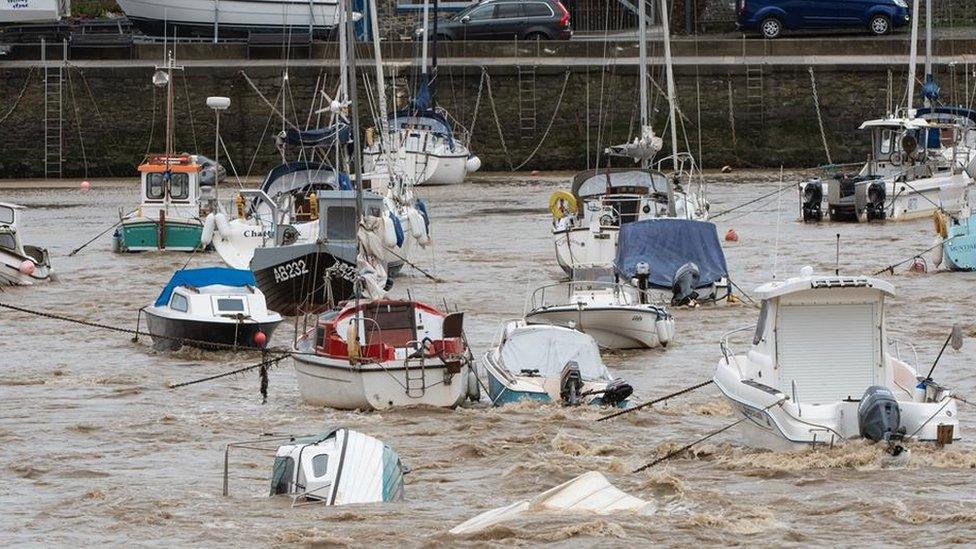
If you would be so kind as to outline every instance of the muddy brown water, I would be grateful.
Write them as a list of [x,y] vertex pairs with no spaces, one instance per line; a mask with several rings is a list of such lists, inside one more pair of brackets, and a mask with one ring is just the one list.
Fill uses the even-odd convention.
[[[713,544],[815,545],[975,543],[976,539],[976,410],[960,405],[964,441],[941,450],[914,444],[909,462],[893,464],[878,447],[856,442],[817,452],[778,454],[742,447],[733,429],[641,475],[628,471],[735,419],[714,388],[705,388],[661,406],[598,424],[596,409],[529,404],[493,409],[480,405],[455,410],[407,409],[373,413],[340,412],[302,404],[289,360],[271,372],[269,403],[261,404],[256,376],[249,374],[171,391],[166,384],[207,376],[257,361],[256,354],[185,351],[163,355],[124,335],[0,309],[0,543],[7,545],[247,545],[308,544],[438,546],[528,545]],[[548,229],[547,196],[570,177],[495,174],[455,187],[421,190],[432,211],[435,245],[416,260],[445,280],[436,285],[408,268],[393,292],[465,309],[468,335],[480,358],[501,321],[520,315],[527,291],[560,277]],[[117,219],[119,210],[137,202],[136,187],[94,183],[92,191],[1,189],[0,200],[25,204],[23,232],[27,241],[50,248],[59,281],[42,287],[5,289],[0,301],[131,328],[138,308],[151,302],[186,255],[113,255],[107,237],[70,259],[67,252]],[[808,264],[821,273],[834,270],[836,233],[841,235],[840,270],[851,275],[875,271],[932,245],[934,236],[931,221],[862,225],[799,225],[795,192],[716,219],[720,235],[734,227],[742,240],[725,246],[732,278],[747,292],[773,275],[786,278]],[[233,454],[229,498],[221,495],[224,444],[266,433],[318,433],[344,425],[387,440],[411,468],[403,503],[335,508],[313,505],[292,507],[288,498],[268,498],[271,455],[247,451]],[[605,354],[607,364],[648,399],[710,378],[720,353],[717,341],[725,331],[755,323],[756,309],[742,305],[676,311],[678,340],[665,350]],[[887,308],[890,335],[916,343],[920,362],[930,365],[953,322],[962,322],[971,336],[974,273],[907,274],[903,266],[890,278],[899,292]],[[538,514],[468,537],[454,537],[447,530],[480,512],[526,498],[589,470],[601,471],[622,489],[658,504],[653,516]],[[777,188],[779,174],[752,172],[712,177],[710,195],[714,213]],[[976,396],[976,342],[969,336],[962,351],[948,351],[935,375],[963,395]],[[288,345],[294,330],[282,324],[272,344]],[[213,254],[194,257],[191,266],[217,265],[220,260]]]

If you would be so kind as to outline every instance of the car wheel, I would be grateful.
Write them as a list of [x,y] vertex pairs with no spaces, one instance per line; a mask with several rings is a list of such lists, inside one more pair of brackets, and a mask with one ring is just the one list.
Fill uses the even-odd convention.
[[763,20],[760,25],[760,31],[764,38],[769,39],[774,39],[779,37],[782,32],[782,23],[774,17],[770,17]]
[[525,40],[527,41],[546,40],[550,40],[549,36],[543,33],[539,32],[533,32],[526,35]]
[[884,15],[875,15],[870,19],[869,29],[872,34],[878,36],[885,35],[889,33],[891,29],[891,24],[889,18]]

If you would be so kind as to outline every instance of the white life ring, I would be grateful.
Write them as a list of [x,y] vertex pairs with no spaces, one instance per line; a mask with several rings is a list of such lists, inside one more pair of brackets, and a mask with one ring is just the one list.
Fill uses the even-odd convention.
[[216,230],[218,234],[225,238],[229,238],[231,234],[231,229],[228,218],[223,212],[218,212],[214,217],[215,224]]
[[206,217],[204,221],[201,233],[200,240],[201,245],[206,246],[212,242],[215,226],[215,217],[213,213],[209,213]]

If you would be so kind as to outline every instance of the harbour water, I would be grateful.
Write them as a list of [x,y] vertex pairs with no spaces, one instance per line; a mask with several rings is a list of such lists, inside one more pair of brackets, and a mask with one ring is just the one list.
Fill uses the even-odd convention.
[[[960,404],[963,441],[942,449],[910,444],[910,458],[893,462],[880,447],[857,442],[811,452],[781,455],[740,446],[734,428],[643,474],[629,471],[736,419],[712,386],[659,406],[597,424],[601,410],[530,404],[491,409],[482,404],[455,410],[409,409],[372,413],[340,412],[302,404],[288,359],[270,373],[270,399],[263,405],[254,373],[174,390],[168,384],[204,377],[258,361],[259,354],[186,350],[171,354],[153,352],[145,339],[0,309],[0,545],[238,546],[321,543],[354,546],[614,545],[631,544],[894,545],[971,544],[976,537],[976,409]],[[546,202],[550,192],[569,182],[570,174],[482,174],[459,186],[418,190],[431,209],[434,246],[415,259],[443,281],[434,283],[408,268],[392,292],[464,309],[468,336],[480,359],[502,320],[520,316],[527,292],[562,275],[555,263]],[[71,258],[67,253],[118,219],[118,211],[138,202],[137,185],[92,181],[92,191],[0,188],[0,200],[28,205],[22,223],[25,242],[48,246],[59,280],[43,287],[3,289],[1,302],[117,326],[134,327],[138,308],[151,302],[188,254],[112,255],[108,236]],[[716,219],[719,235],[734,227],[741,241],[725,244],[731,277],[746,292],[774,276],[785,279],[809,264],[819,273],[834,272],[839,232],[841,274],[869,274],[934,245],[932,221],[853,225],[797,223],[797,192],[788,191]],[[344,425],[388,441],[410,467],[404,503],[330,508],[316,504],[292,506],[289,498],[268,498],[271,455],[242,451],[231,454],[230,497],[221,496],[224,444],[268,434],[318,433]],[[887,277],[899,292],[887,309],[890,336],[915,344],[920,365],[931,365],[954,321],[962,324],[967,338],[962,351],[947,350],[934,377],[964,397],[976,396],[976,358],[971,301],[976,273],[909,274],[905,264]],[[648,399],[709,379],[720,355],[718,340],[726,331],[754,324],[758,311],[745,300],[744,304],[676,310],[677,340],[664,350],[604,354],[612,371],[631,382],[638,396]],[[651,516],[536,513],[471,537],[453,537],[447,530],[480,512],[534,495],[589,470],[600,470],[622,489],[658,505]],[[753,172],[709,176],[713,214],[797,181],[798,174]],[[271,344],[287,347],[295,331],[283,323]],[[190,266],[218,265],[216,254],[197,254]]]

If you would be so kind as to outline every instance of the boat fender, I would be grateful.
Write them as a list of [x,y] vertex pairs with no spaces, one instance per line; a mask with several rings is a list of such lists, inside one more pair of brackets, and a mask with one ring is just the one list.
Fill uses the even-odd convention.
[[235,198],[236,212],[237,210],[237,216],[242,219],[245,217],[245,199],[241,194],[237,194]]
[[206,246],[212,242],[215,226],[215,213],[209,213],[206,217],[204,221],[201,233],[200,240],[201,245]]
[[943,261],[944,257],[943,242],[942,237],[937,236],[935,245],[933,247],[933,263],[936,268],[940,267]]
[[577,213],[577,201],[575,197],[571,192],[564,190],[557,190],[549,197],[549,209],[554,219],[558,220],[573,214]]
[[655,324],[656,333],[659,341],[662,346],[666,346],[670,340],[670,334],[668,326],[670,319],[666,318],[661,318],[656,321]]
[[384,244],[388,247],[402,247],[404,240],[404,234],[402,226],[399,219],[392,212],[388,212],[388,222],[384,223]]
[[862,437],[875,442],[889,442],[893,439],[901,439],[905,432],[905,428],[901,426],[899,404],[890,390],[882,386],[870,386],[865,392],[858,407],[858,418],[859,430]]
[[947,237],[947,220],[944,213],[938,210],[933,212],[933,219],[935,231],[943,239]]
[[465,165],[466,170],[469,174],[477,171],[482,167],[482,163],[479,157],[475,155],[470,155],[467,159]]
[[229,238],[231,234],[231,229],[229,221],[225,213],[221,212],[216,213],[218,214],[214,214],[214,222],[217,233],[224,238]]
[[423,217],[416,208],[409,208],[407,211],[407,216],[410,223],[412,236],[423,246],[427,245],[429,243],[429,239]]
[[419,197],[416,201],[416,207],[420,212],[423,217],[428,236],[430,232],[430,217],[426,205]]
[[346,334],[347,353],[350,365],[355,365],[360,355],[360,350],[358,334],[358,322],[354,321],[349,323]]
[[468,399],[473,402],[479,402],[481,399],[481,388],[476,367],[472,363],[469,367],[467,394]]

